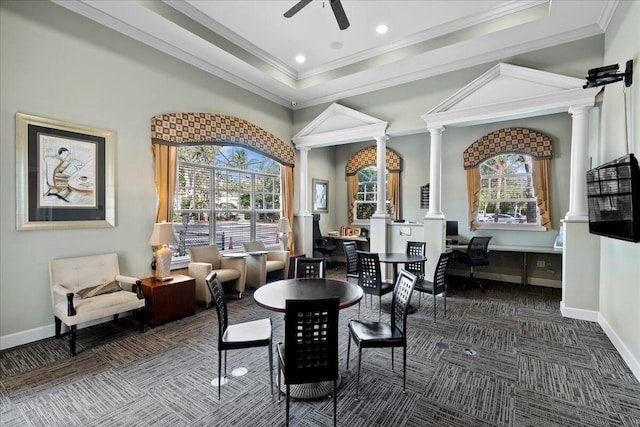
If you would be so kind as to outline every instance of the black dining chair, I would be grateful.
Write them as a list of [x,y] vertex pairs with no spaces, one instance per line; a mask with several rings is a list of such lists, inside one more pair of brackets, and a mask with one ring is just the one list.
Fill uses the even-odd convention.
[[337,382],[339,377],[338,368],[338,322],[339,298],[311,300],[287,300],[285,316],[285,342],[277,344],[278,358],[278,402],[281,395],[281,374],[283,375],[286,389],[286,425],[289,426],[289,413],[290,385],[295,384],[317,383],[329,381],[333,382],[333,393],[334,427],[337,422]]
[[392,304],[390,322],[381,322],[357,320],[351,320],[348,325],[349,335],[347,357],[347,372],[349,368],[349,359],[351,340],[358,346],[358,367],[356,391],[356,401],[359,401],[359,385],[361,366],[362,348],[391,348],[392,371],[394,367],[394,347],[403,347],[403,393],[406,393],[406,379],[407,321],[408,308],[417,278],[416,276],[404,270],[400,270],[394,290]]
[[[426,251],[426,242],[407,241],[406,254],[411,255],[424,256]],[[407,263],[404,265],[404,269],[409,272],[415,275],[420,279],[424,278],[425,272],[425,262],[416,262],[412,263]]]
[[358,262],[357,251],[357,246],[356,242],[352,241],[347,241],[342,243],[345,256],[346,260],[346,278],[358,278],[359,276]]
[[302,257],[296,258],[295,269],[295,278],[308,278],[312,279],[325,278],[325,264],[326,262],[324,258],[309,258]]
[[[393,283],[383,282],[381,276],[381,270],[378,253],[361,251],[357,251],[358,261],[358,268],[360,273],[358,279],[358,285],[362,288],[364,293],[370,295],[371,301],[371,309],[373,309],[373,296],[379,296],[379,321],[381,317],[382,296],[392,292],[394,287]],[[360,309],[358,312],[358,319],[360,316]]]
[[272,330],[271,319],[269,318],[229,325],[226,299],[223,288],[217,276],[217,272],[213,271],[206,277],[205,281],[208,287],[217,310],[219,331],[218,332],[218,397],[220,400],[220,391],[222,383],[221,371],[222,357],[222,353],[224,350],[224,378],[226,378],[227,362],[227,350],[243,349],[257,347],[268,347],[269,363],[269,374],[271,389],[271,394],[273,394],[273,383]]
[[443,294],[444,302],[444,317],[446,317],[446,294],[447,290],[446,277],[446,270],[449,268],[452,256],[452,252],[445,252],[440,254],[438,262],[435,269],[433,281],[428,281],[424,279],[418,279],[414,288],[415,290],[419,292],[419,307],[423,293],[427,293],[432,295],[433,299],[433,313],[434,323],[436,323],[436,295]]

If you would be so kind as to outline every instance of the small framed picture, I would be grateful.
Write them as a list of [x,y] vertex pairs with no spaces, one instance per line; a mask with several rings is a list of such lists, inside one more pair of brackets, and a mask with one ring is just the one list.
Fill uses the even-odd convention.
[[361,228],[359,228],[353,227],[355,228],[351,228],[351,235],[353,236],[357,236],[357,237],[361,236]]
[[329,182],[325,180],[317,179],[312,179],[313,201],[313,213],[328,213],[328,188]]

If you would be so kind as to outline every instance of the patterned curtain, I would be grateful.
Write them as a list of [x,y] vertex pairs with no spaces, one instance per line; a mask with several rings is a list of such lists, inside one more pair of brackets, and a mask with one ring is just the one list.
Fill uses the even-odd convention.
[[288,219],[292,230],[289,234],[288,249],[291,253],[295,252],[294,232],[293,211],[294,181],[293,168],[294,167],[281,165],[281,189],[282,197],[281,201],[282,211],[282,216]]
[[172,222],[173,216],[173,202],[175,190],[176,176],[176,159],[177,151],[176,147],[162,144],[152,144],[152,152],[155,164],[154,174],[154,178],[158,196],[158,200],[156,218],[156,222],[161,222],[163,221]]

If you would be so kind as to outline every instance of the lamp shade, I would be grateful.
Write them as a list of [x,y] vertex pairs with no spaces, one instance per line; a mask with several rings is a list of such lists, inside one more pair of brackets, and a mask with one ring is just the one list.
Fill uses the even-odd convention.
[[178,243],[173,228],[173,224],[164,221],[161,223],[155,223],[151,237],[148,243],[152,246],[161,246],[167,244]]
[[279,230],[283,233],[288,233],[292,231],[290,225],[289,220],[286,218],[280,218],[279,223]]

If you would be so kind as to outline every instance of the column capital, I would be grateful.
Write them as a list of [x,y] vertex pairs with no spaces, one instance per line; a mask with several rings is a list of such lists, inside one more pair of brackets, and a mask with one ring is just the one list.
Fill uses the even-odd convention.
[[375,138],[376,142],[381,143],[382,143],[386,142],[389,138],[386,134],[384,135],[375,136]]
[[304,146],[300,147],[296,147],[297,150],[301,152],[309,152],[311,149],[312,148],[307,146]]
[[577,105],[573,106],[570,106],[568,112],[573,116],[590,113],[589,112],[593,107],[593,105]]
[[444,126],[437,125],[439,126],[435,126],[429,127],[427,128],[430,134],[433,135],[438,134],[436,135],[441,135],[444,131],[445,130]]

